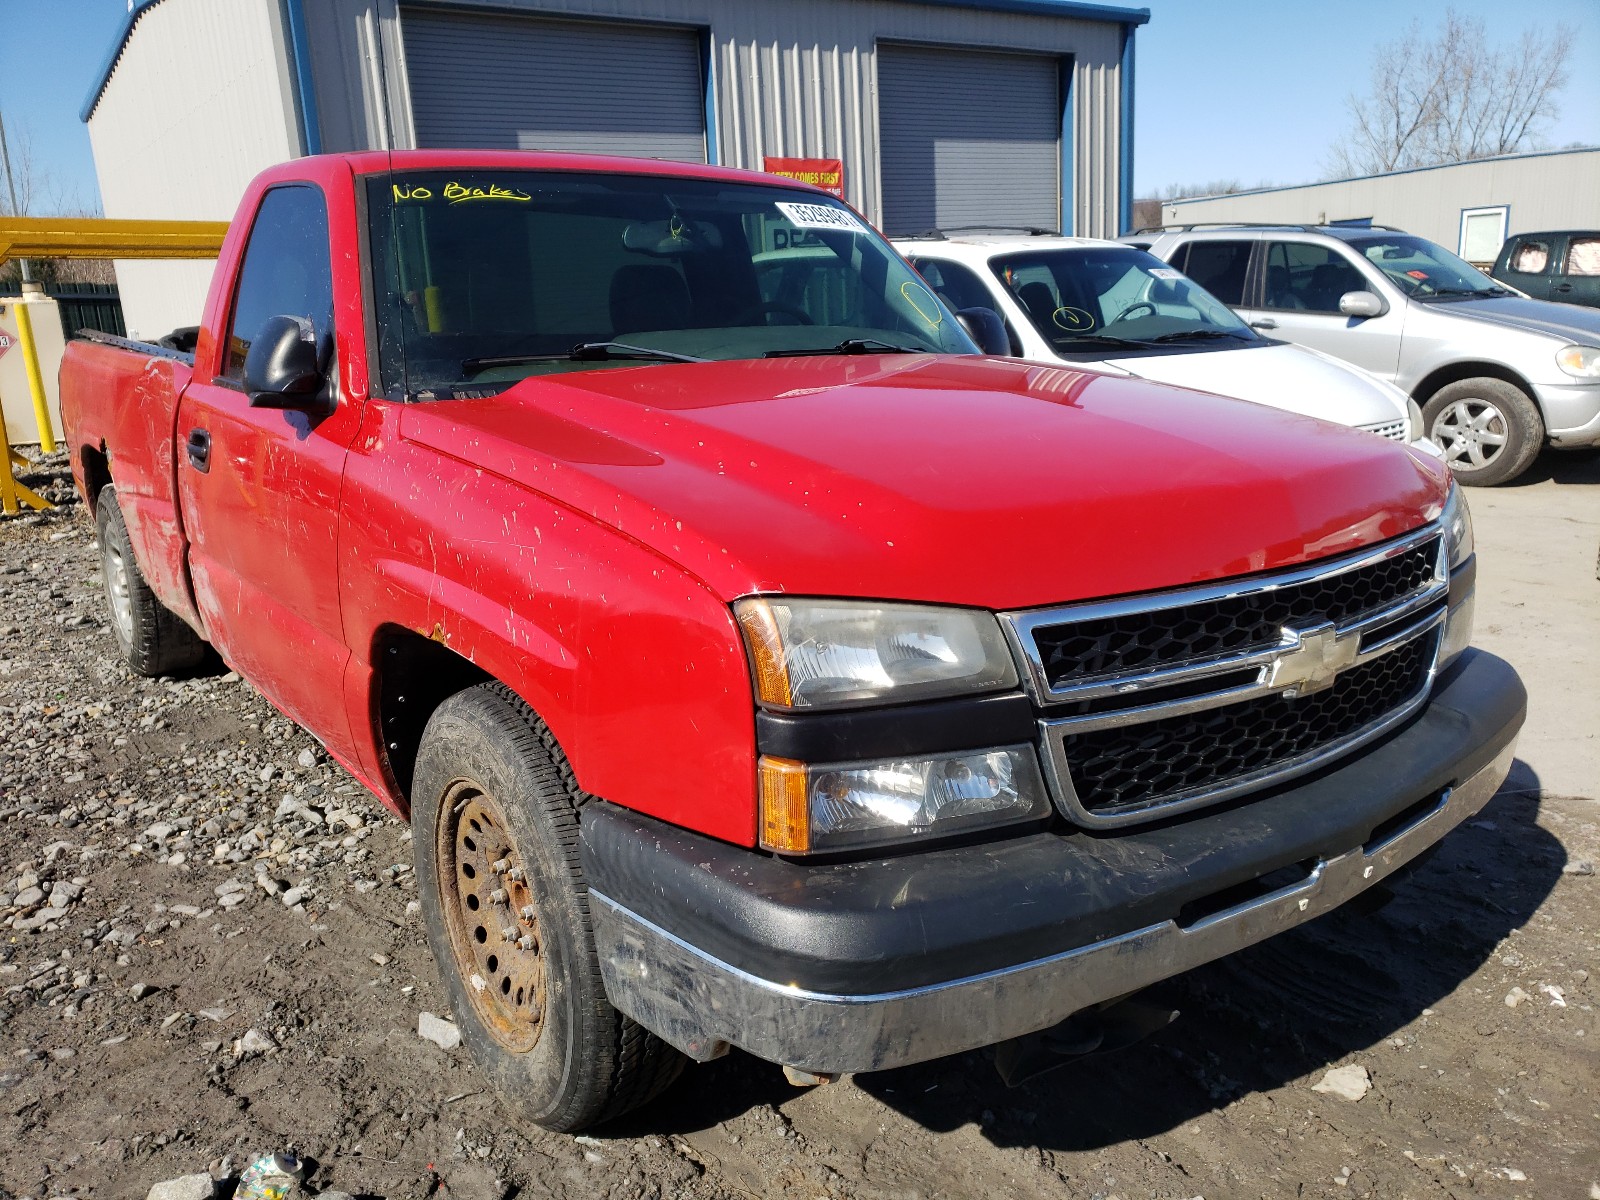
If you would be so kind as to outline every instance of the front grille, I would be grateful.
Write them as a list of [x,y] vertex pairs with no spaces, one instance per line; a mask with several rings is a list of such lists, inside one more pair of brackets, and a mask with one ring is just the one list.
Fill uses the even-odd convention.
[[1409,431],[1408,422],[1404,420],[1374,423],[1357,426],[1362,430],[1394,441],[1405,442]]
[[1153,804],[1174,805],[1195,794],[1215,790],[1260,773],[1271,773],[1357,735],[1416,697],[1427,682],[1438,634],[1430,634],[1346,671],[1326,690],[1293,700],[1274,694],[1209,710],[1118,727],[1069,734],[1060,741],[1079,804],[1091,814],[1108,815]]
[[1214,656],[1268,648],[1281,644],[1284,626],[1303,628],[1325,622],[1340,624],[1382,609],[1426,590],[1436,579],[1439,540],[1434,536],[1393,556],[1323,577],[1248,590],[1250,581],[1241,581],[1238,593],[1163,608],[1153,596],[1148,609],[1037,626],[1031,631],[1046,682],[1053,691],[1098,678],[1146,672]]

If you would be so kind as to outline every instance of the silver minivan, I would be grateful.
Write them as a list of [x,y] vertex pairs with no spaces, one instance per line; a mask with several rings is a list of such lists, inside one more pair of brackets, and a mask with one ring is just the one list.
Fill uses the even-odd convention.
[[1148,249],[1234,308],[1249,325],[1265,334],[1334,355],[1398,385],[1422,407],[1427,435],[1442,448],[1462,483],[1492,486],[1515,478],[1530,466],[1545,443],[1573,448],[1600,445],[1600,311],[1534,300],[1491,279],[1455,255],[1428,240],[1385,227],[1238,226],[1168,227],[1119,239]]

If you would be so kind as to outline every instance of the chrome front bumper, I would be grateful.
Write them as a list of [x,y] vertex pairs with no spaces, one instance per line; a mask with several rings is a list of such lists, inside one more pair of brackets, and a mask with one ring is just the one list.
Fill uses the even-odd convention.
[[761,1058],[818,1074],[878,1070],[930,1060],[1048,1028],[1083,1010],[1200,966],[1324,914],[1386,878],[1482,808],[1501,786],[1511,766],[1515,741],[1509,741],[1488,765],[1439,795],[1436,805],[1348,852],[1318,859],[1302,880],[1186,924],[1166,920],[1053,956],[929,986],[865,995],[812,991],[747,974],[591,889],[591,911],[606,990],[613,1004],[697,1060],[714,1058],[733,1044]]

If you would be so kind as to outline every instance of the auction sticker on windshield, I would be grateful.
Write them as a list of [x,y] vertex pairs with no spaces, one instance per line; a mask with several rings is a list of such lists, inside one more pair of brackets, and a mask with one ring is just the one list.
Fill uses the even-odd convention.
[[776,206],[793,225],[801,228],[863,232],[866,227],[848,210],[825,205],[790,202],[776,202]]

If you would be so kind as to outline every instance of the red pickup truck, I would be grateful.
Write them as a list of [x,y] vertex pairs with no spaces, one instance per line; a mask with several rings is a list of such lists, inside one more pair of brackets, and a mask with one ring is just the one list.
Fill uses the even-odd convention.
[[313,157],[271,169],[252,184],[230,229],[200,327],[153,344],[74,341],[60,385],[76,478],[97,519],[115,635],[131,668],[150,675],[196,669],[212,648],[412,825],[423,914],[467,1044],[511,1104],[548,1128],[577,1129],[641,1103],[694,1061],[740,1047],[803,1078],[885,1068],[1002,1042],[1002,1061],[1037,1032],[1072,1022],[1057,1048],[1102,1042],[1120,997],[1319,915],[1394,874],[1490,798],[1507,773],[1526,698],[1509,666],[1469,647],[1475,562],[1466,504],[1437,463],[1369,435],[1232,400],[978,354],[984,314],[955,315],[855,212],[817,190],[735,170],[595,157],[441,151]]

